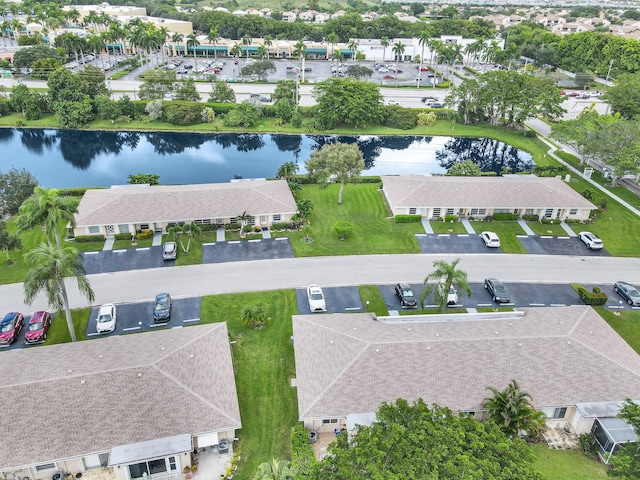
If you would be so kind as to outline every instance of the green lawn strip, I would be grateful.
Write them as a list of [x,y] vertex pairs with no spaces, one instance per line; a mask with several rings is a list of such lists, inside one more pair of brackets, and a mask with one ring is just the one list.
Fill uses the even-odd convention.
[[358,287],[359,292],[365,311],[372,312],[379,316],[388,316],[389,312],[380,291],[378,287],[374,285],[362,285]]
[[608,478],[605,466],[597,460],[589,458],[580,449],[570,450],[551,450],[544,444],[532,444],[530,446],[536,458],[533,467],[537,470],[544,474],[547,480],[595,480]]
[[475,309],[479,313],[497,312],[495,311],[503,312],[512,312],[516,310],[512,307],[506,307],[499,306],[495,307],[479,307]]
[[[439,314],[441,313],[437,307],[432,308],[422,309],[403,309],[398,311],[400,316],[419,315],[428,315]],[[468,313],[467,309],[459,307],[447,307],[447,310],[442,314],[455,314]]]
[[[176,266],[181,266],[201,264],[202,262],[202,245],[205,243],[216,243],[217,234],[216,231],[206,231],[194,235],[194,238],[191,240],[188,253],[184,253],[178,241],[178,251],[176,259]],[[170,235],[164,234],[161,242],[174,241]],[[186,238],[182,240],[186,248],[187,245],[187,240]]]
[[502,222],[492,221],[490,222],[472,222],[471,224],[477,233],[479,234],[483,231],[491,231],[497,234],[500,239],[501,245],[501,250],[506,253],[518,253],[527,254],[526,250],[524,247],[516,237],[516,235],[524,235],[525,233],[516,221],[508,221]]
[[[67,343],[71,341],[71,336],[66,321],[64,312],[55,313],[44,345],[49,345],[63,343]],[[73,324],[74,324],[77,340],[87,340],[85,335],[91,311],[91,308],[87,308],[75,309],[71,311]]]
[[[430,221],[430,224],[435,234],[445,234],[449,233],[458,234],[467,234],[466,230],[461,222],[454,222],[434,221]],[[448,232],[450,228],[453,231]]]
[[526,221],[527,225],[533,230],[536,235],[547,236],[567,236],[566,232],[560,225],[560,221],[556,222],[552,224],[545,224],[538,222]]
[[620,311],[620,315],[618,315],[604,306],[593,307],[617,333],[640,355],[640,311],[630,310],[624,310]]
[[[309,244],[300,240],[306,235],[304,231],[294,232],[274,232],[274,237],[289,236],[296,257],[311,256],[367,254],[419,253],[420,249],[415,238],[415,233],[425,233],[421,223],[396,224],[392,219],[377,184],[346,184],[343,195],[343,204],[337,205],[339,185],[333,184],[322,190],[318,185],[304,185],[298,195],[299,198],[309,198],[314,206],[309,235],[314,241]],[[351,237],[343,241],[339,240],[332,228],[337,221],[347,221],[352,223],[354,227]]]
[[[295,376],[293,345],[290,340],[292,333],[291,316],[298,313],[294,289],[276,291],[209,296],[203,297],[200,316],[201,323],[226,322],[231,340],[236,342],[232,347],[237,389],[243,428],[238,432],[241,439],[241,462],[235,479],[244,480],[252,478],[259,464],[275,458],[290,459],[289,436],[291,427],[298,421],[296,390],[290,386],[290,378]],[[250,329],[240,322],[241,311],[246,306],[252,306],[263,302],[267,307],[269,320],[266,326],[259,330]]]
[[136,239],[135,246],[130,239],[124,240],[115,240],[113,247],[113,250],[125,249],[134,248],[141,248],[148,247],[152,246],[153,241],[153,237],[148,237],[150,238]]

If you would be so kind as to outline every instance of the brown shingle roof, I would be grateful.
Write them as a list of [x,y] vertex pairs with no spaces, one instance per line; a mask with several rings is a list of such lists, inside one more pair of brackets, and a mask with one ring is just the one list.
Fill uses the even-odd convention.
[[15,467],[97,452],[104,452],[115,446],[181,434],[194,434],[240,428],[241,424],[226,324],[215,324],[119,336],[75,343],[14,350],[3,352],[0,364],[0,402],[4,411],[0,418],[0,468]]
[[406,207],[501,208],[565,208],[596,209],[593,204],[555,177],[538,177],[531,175],[510,175],[498,177],[467,177],[402,175],[400,176],[382,176],[384,191],[391,208]]
[[253,216],[273,214],[294,214],[297,210],[295,200],[285,180],[247,180],[222,184],[210,184],[163,186],[126,186],[103,189],[87,190],[79,205],[76,220],[77,226],[85,226],[130,223],[188,221],[200,219],[234,217],[245,212]]
[[516,379],[524,390],[532,394],[534,403],[537,407],[574,405],[578,402],[613,401],[640,397],[640,358],[590,306],[525,309],[526,315],[520,319],[500,320],[434,322],[405,324],[385,324],[374,320],[370,314],[338,314],[314,316],[293,316],[293,322],[299,413],[301,419],[336,418],[355,413],[375,412],[382,401],[391,402],[400,397],[410,400],[422,398],[428,403],[437,403],[458,410],[478,410],[487,394],[486,386],[502,388],[512,379]]

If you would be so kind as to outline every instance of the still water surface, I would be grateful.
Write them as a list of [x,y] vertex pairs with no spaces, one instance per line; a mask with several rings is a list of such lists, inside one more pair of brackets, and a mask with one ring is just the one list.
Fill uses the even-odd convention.
[[0,171],[4,172],[13,167],[30,171],[43,186],[56,188],[86,186],[107,186],[126,183],[129,174],[148,173],[159,175],[161,184],[178,184],[226,182],[233,178],[273,177],[281,164],[288,161],[296,162],[301,173],[305,173],[304,164],[312,152],[325,144],[334,142],[357,143],[365,159],[365,175],[444,173],[452,164],[465,160],[471,160],[480,165],[483,171],[500,171],[507,166],[512,172],[529,171],[533,166],[531,154],[493,139],[453,137],[298,135],[264,134],[206,134],[159,132],[111,132],[28,129],[0,129]]

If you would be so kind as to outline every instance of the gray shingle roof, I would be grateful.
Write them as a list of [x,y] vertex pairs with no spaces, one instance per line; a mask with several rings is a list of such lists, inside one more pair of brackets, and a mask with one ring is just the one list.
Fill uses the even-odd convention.
[[0,418],[0,468],[15,467],[91,453],[107,451],[114,446],[181,434],[194,434],[240,428],[241,424],[226,323],[205,325],[126,335],[81,342],[14,350],[3,352],[0,364],[0,402],[4,411]]
[[273,214],[294,214],[297,210],[295,200],[285,180],[248,180],[221,184],[210,184],[163,186],[125,186],[102,189],[87,190],[79,205],[76,220],[77,226],[86,226],[129,223],[187,221],[200,219],[234,217],[245,212],[253,216]]
[[375,412],[382,401],[391,402],[400,397],[410,400],[422,398],[428,403],[436,403],[458,410],[478,410],[487,394],[486,386],[504,388],[511,379],[516,379],[524,390],[532,394],[536,407],[574,405],[578,402],[625,400],[640,397],[640,358],[591,307],[525,308],[526,315],[520,319],[503,320],[434,322],[406,324],[386,324],[375,321],[370,314],[344,314],[293,316],[293,323],[299,414],[301,419],[339,418],[351,413]]
[[594,205],[568,186],[561,180],[554,177],[538,177],[531,175],[508,175],[500,177],[469,177],[402,175],[400,176],[382,176],[384,191],[391,208],[406,207],[499,208],[565,208],[596,209]]

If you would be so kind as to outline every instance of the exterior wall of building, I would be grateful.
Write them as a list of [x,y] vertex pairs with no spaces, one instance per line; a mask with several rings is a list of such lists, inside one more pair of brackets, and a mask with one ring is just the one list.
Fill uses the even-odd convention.
[[[424,218],[443,218],[447,215],[454,215],[462,217],[482,218],[499,213],[497,209],[477,207],[448,207],[446,206],[436,207],[415,206],[417,207],[397,207],[393,209],[393,215],[420,215]],[[541,218],[556,219],[565,220],[569,219],[585,221],[589,218],[590,211],[586,209],[559,209],[555,208],[545,209],[533,208],[535,209],[498,209],[503,213],[515,213],[519,215],[536,215]]]
[[335,429],[339,429],[346,428],[346,418],[334,418],[321,420],[323,419],[308,420],[304,421],[304,427],[311,431],[316,431],[320,433],[329,432],[333,433]]

